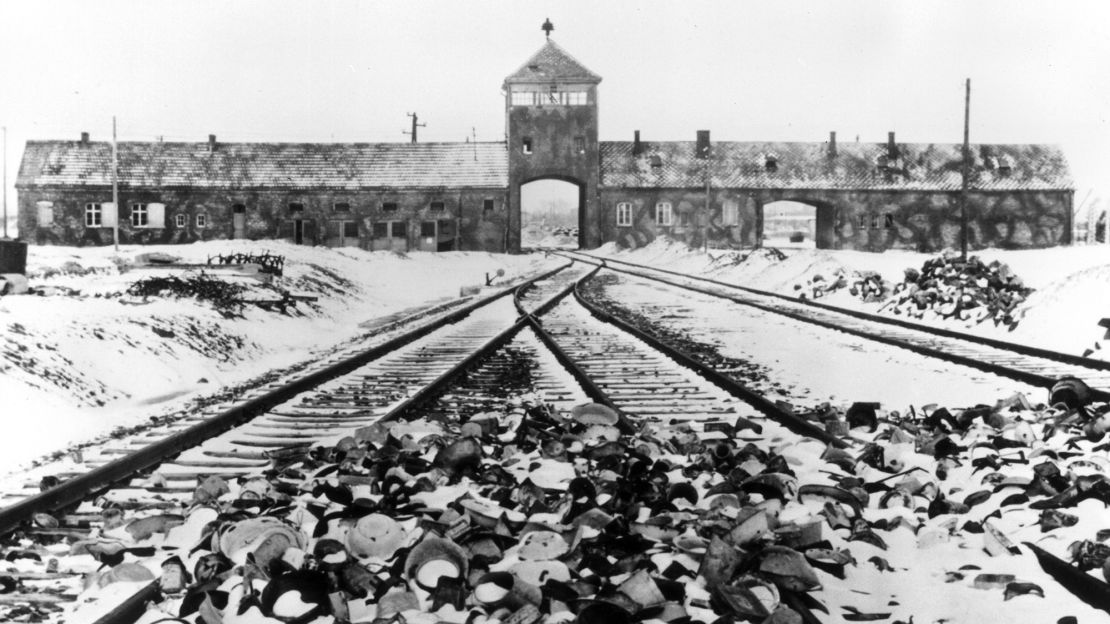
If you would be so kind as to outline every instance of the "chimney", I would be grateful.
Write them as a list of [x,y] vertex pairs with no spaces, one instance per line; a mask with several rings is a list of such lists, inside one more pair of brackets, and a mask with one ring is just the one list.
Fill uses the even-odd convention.
[[830,158],[836,158],[837,156],[836,131],[830,131],[828,149],[827,156]]
[[696,155],[697,158],[709,158],[711,146],[710,141],[710,130],[697,130]]
[[82,132],[81,135],[81,142],[80,140],[81,145],[88,145],[89,143],[89,133],[87,132]]
[[898,156],[898,150],[896,146],[895,137],[895,132],[891,131],[888,134],[888,142],[887,146],[888,152],[888,157],[895,160]]
[[634,138],[632,152],[633,156],[637,156],[642,153],[642,147],[640,137],[640,131],[635,129],[634,134]]
[[216,139],[216,135],[210,134],[208,137],[208,151],[212,152],[216,151],[216,146],[217,144]]

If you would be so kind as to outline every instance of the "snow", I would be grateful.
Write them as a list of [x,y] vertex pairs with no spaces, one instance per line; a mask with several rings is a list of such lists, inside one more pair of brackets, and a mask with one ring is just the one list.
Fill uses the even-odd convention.
[[[463,287],[473,292],[502,269],[494,287],[566,263],[556,258],[464,252],[402,254],[292,245],[276,241],[219,241],[180,246],[123,246],[117,255],[111,247],[83,248],[31,246],[28,255],[28,275],[32,288],[61,293],[73,288],[80,294],[0,296],[0,389],[6,418],[15,428],[0,441],[0,472],[6,472],[43,455],[181,407],[190,400],[248,380],[270,370],[329,355],[368,334],[385,320],[421,307],[458,301]],[[146,301],[126,295],[127,286],[138,280],[175,271],[132,267],[138,255],[159,252],[178,257],[182,263],[201,264],[217,254],[270,252],[285,257],[285,274],[274,283],[290,291],[317,296],[317,302],[300,302],[286,314],[246,305],[239,317],[227,318],[203,301],[156,297]]]
[[[923,319],[922,323],[1081,356],[1086,349],[1096,349],[1090,357],[1110,358],[1110,345],[1103,340],[1105,330],[1097,323],[1110,314],[1110,248],[1102,246],[1074,246],[1034,250],[986,250],[970,252],[986,262],[997,260],[1008,265],[1034,292],[1016,312],[1020,321],[1013,331],[989,323],[975,324],[938,319]],[[838,271],[874,271],[890,282],[901,281],[907,268],[919,269],[925,261],[938,255],[894,250],[878,253],[855,251],[805,249],[782,249],[787,258],[778,261],[768,250],[746,250],[740,251],[691,249],[683,243],[659,239],[646,246],[635,250],[623,250],[610,243],[594,251],[596,255],[688,273],[796,297],[795,284],[803,284],[816,274],[828,278]],[[877,314],[880,303],[865,303],[842,289],[819,300],[823,303]]]

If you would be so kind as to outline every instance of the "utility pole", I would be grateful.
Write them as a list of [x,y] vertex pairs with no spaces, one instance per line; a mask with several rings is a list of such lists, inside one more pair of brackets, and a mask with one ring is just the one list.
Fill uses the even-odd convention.
[[1,149],[2,151],[2,182],[0,182],[0,192],[3,196],[3,239],[8,240],[7,198],[6,173],[6,157],[7,153],[6,142],[6,126],[2,128],[3,136]]
[[705,203],[706,209],[703,233],[703,252],[708,254],[708,233],[712,213],[711,208],[711,169],[710,171],[711,158],[710,154],[707,150],[705,157]]
[[967,263],[968,233],[968,218],[967,211],[970,165],[969,126],[970,104],[970,78],[966,78],[965,101],[964,131],[963,140],[963,155],[961,202],[960,208],[961,226],[961,261]]
[[116,117],[113,115],[112,146],[112,166],[111,177],[112,183],[113,205],[114,216],[113,223],[113,239],[115,252],[118,253],[119,241],[119,229],[118,225],[119,213],[118,186],[118,158],[116,128]]
[[411,124],[411,131],[402,131],[403,134],[411,135],[411,143],[417,143],[417,127],[426,127],[426,124],[422,123],[417,123],[418,119],[417,113],[405,113],[412,119]]

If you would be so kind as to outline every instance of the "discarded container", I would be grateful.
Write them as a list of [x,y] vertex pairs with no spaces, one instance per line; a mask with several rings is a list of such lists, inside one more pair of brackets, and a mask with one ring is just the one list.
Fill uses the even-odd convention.
[[1091,389],[1081,380],[1072,376],[1066,376],[1059,379],[1050,390],[1050,405],[1061,403],[1065,404],[1069,409],[1075,409],[1087,405],[1091,399]]
[[0,274],[7,273],[26,274],[26,261],[28,244],[24,241],[12,240],[4,240],[0,239]]

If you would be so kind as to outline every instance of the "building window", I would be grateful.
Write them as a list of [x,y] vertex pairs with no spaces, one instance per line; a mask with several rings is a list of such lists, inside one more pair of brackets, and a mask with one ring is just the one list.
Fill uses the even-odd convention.
[[869,223],[869,219],[868,215],[864,214],[859,214],[858,219],[859,229],[867,229]]
[[529,137],[524,137],[522,140],[522,153],[527,154],[533,154],[533,140]]
[[773,173],[777,172],[778,165],[776,156],[772,154],[768,154],[765,158],[765,170],[769,173]]
[[246,208],[244,204],[234,204],[232,208],[233,214],[245,214]]
[[733,202],[726,202],[722,211],[722,224],[726,226],[734,226],[739,224],[739,205]]
[[357,221],[343,221],[343,236],[346,238],[358,238],[358,225]]
[[207,226],[207,214],[196,214],[196,228],[203,228]]
[[347,202],[336,202],[333,206],[335,212],[350,212],[350,204]]
[[881,215],[875,214],[871,216],[871,229],[879,229],[880,225]]
[[687,227],[691,225],[691,214],[688,212],[683,212],[679,214],[679,225],[683,227]]
[[54,221],[54,205],[52,201],[36,201],[38,223],[40,226],[51,225]]
[[673,215],[671,202],[661,202],[656,205],[656,224],[663,226],[671,226],[673,223]]
[[883,216],[884,222],[884,227],[887,229],[894,229],[895,225],[894,224],[894,219],[893,215],[889,213],[885,213]]
[[136,203],[131,205],[131,225],[134,227],[148,227],[148,217],[147,204]]
[[617,226],[632,226],[632,208],[631,203],[625,202],[617,203],[616,220],[617,218]]
[[436,225],[437,225],[435,221],[425,221],[421,223],[420,237],[436,237]]
[[98,203],[85,203],[85,223],[86,227],[100,227],[102,224],[102,205]]
[[293,202],[288,205],[290,212],[304,212],[304,204],[297,202]]
[[382,202],[382,210],[385,212],[396,212],[398,209],[398,202]]
[[488,214],[494,211],[495,204],[493,199],[483,199],[483,213]]
[[430,210],[434,211],[441,212],[445,210],[445,203],[442,201],[432,201],[430,204]]
[[548,91],[514,91],[511,95],[511,106],[554,105],[581,106],[587,104],[587,91],[566,91],[550,90]]
[[187,222],[187,218],[185,214],[176,214],[175,217],[175,226],[178,228],[182,228],[186,227]]
[[577,135],[574,139],[574,149],[576,153],[580,154],[584,154],[586,150],[585,145],[585,138]]

